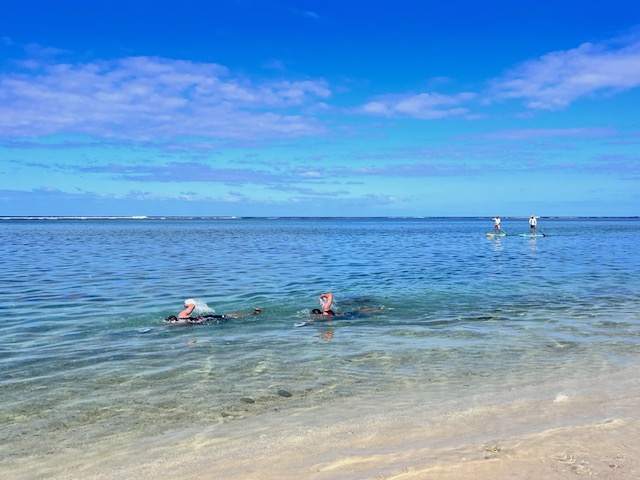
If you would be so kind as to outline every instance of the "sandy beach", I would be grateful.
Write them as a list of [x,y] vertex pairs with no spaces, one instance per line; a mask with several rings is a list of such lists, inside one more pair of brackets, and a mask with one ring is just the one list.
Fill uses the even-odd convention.
[[[580,402],[560,399],[552,408],[532,412],[529,405],[513,405],[509,411],[489,409],[457,415],[426,419],[405,414],[320,425],[275,437],[265,434],[256,440],[224,447],[218,441],[194,440],[193,452],[180,459],[172,459],[146,466],[134,472],[137,478],[163,478],[296,479],[302,477],[316,479],[485,479],[508,478],[546,479],[583,477],[635,479],[640,477],[640,423],[632,417],[638,403],[633,397],[599,406],[600,421],[582,419]],[[124,470],[122,476],[103,475],[97,478],[131,478],[131,471]]]
[[636,369],[627,369],[601,389],[594,383],[570,394],[549,392],[561,386],[537,386],[509,394],[496,403],[489,395],[471,395],[440,404],[421,403],[414,395],[400,394],[392,397],[361,399],[360,406],[347,401],[337,402],[282,413],[277,409],[257,417],[221,421],[218,425],[198,426],[133,443],[129,441],[110,441],[108,446],[90,446],[83,451],[69,452],[59,458],[34,457],[10,464],[7,478],[104,479],[310,479],[389,479],[406,480],[429,479],[562,479],[579,477],[609,479],[635,479],[640,477],[640,422],[638,418],[638,381],[630,376]]

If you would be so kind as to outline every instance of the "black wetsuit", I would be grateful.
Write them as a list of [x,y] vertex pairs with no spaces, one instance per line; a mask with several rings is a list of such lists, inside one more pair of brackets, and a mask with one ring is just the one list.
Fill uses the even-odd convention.
[[173,315],[164,320],[165,322],[172,323],[177,323],[184,322],[192,324],[211,323],[220,323],[220,320],[223,320],[227,318],[226,315],[204,315],[196,317],[180,318]]

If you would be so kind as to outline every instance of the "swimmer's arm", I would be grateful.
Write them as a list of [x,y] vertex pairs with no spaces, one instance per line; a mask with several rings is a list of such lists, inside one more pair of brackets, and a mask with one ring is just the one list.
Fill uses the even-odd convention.
[[332,304],[333,300],[333,294],[330,292],[326,293],[323,293],[318,297],[320,302],[322,306],[321,311],[325,312],[331,309]]
[[178,318],[182,319],[186,319],[190,317],[190,315],[193,311],[195,309],[195,305],[193,304],[188,304],[185,309],[178,314]]

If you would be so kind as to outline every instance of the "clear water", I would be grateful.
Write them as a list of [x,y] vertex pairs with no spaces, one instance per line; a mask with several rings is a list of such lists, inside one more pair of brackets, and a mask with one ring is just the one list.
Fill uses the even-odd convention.
[[[516,235],[528,232],[527,219],[503,219],[503,228],[513,236],[497,239],[484,236],[493,228],[490,219],[222,219],[0,220],[0,313],[0,462],[104,443],[127,441],[197,424],[216,424],[279,409],[283,412],[340,398],[353,402],[372,394],[392,397],[399,392],[413,392],[428,402],[445,402],[463,385],[498,395],[516,388],[570,378],[582,383],[625,365],[640,365],[640,219],[542,219],[538,226],[548,237],[527,239]],[[167,326],[162,319],[178,312],[188,296],[218,313],[248,311],[259,305],[266,313],[209,325]],[[296,329],[293,323],[309,318],[309,310],[318,306],[317,295],[328,290],[334,292],[338,312],[354,311],[365,306],[382,308],[369,316],[337,319]]]

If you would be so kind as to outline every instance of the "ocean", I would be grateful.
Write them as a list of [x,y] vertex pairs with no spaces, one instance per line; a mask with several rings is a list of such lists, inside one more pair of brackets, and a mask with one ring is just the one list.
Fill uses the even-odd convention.
[[[528,232],[527,218],[503,218],[502,226],[509,236],[488,239],[494,224],[487,218],[0,218],[0,313],[0,468],[12,478],[83,478],[69,466],[79,452],[136,446],[142,439],[161,438],[169,432],[221,431],[229,435],[249,419],[288,418],[320,404],[335,409],[395,408],[399,402],[420,402],[436,409],[467,409],[482,398],[495,404],[521,398],[570,396],[640,364],[640,218],[540,218],[537,229],[546,237],[524,238],[517,235]],[[180,311],[185,298],[197,299],[197,314],[247,312],[261,306],[265,313],[200,325],[167,325],[163,319]],[[334,292],[334,310],[347,315],[297,328],[295,323],[310,319],[321,292]]]

